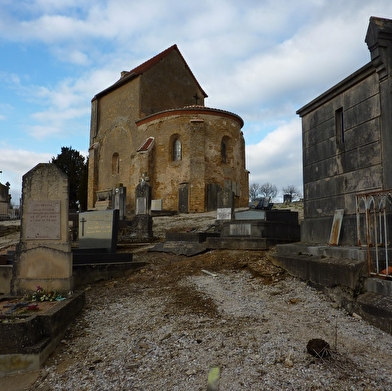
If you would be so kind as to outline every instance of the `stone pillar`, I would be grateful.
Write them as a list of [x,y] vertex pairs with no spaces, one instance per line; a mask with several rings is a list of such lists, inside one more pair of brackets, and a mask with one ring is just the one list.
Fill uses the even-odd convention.
[[38,285],[48,291],[56,291],[65,293],[73,290],[72,257],[68,223],[69,201],[68,178],[56,165],[48,163],[41,163],[24,175],[22,183],[22,208],[20,241],[16,249],[16,254],[11,285],[11,291],[13,295],[21,295],[35,291]]
[[203,212],[206,210],[206,186],[205,179],[206,175],[205,150],[205,142],[206,126],[203,119],[197,118],[191,118],[189,126],[189,144],[191,147],[189,150],[190,161],[189,182],[188,190],[189,192],[188,210],[190,213]]
[[388,163],[390,157],[390,153],[392,145],[392,113],[391,109],[392,105],[392,98],[391,94],[392,88],[392,20],[374,17],[371,17],[365,41],[371,54],[371,61],[379,77],[380,105],[381,119],[380,117],[381,131],[381,142],[383,166],[383,189],[390,189],[392,186],[392,165]]

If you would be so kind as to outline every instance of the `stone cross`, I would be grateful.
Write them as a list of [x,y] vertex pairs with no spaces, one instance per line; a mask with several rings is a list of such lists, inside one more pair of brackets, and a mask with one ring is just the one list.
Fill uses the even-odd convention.
[[82,236],[84,236],[84,223],[88,222],[87,221],[83,216],[82,219],[81,218],[80,222],[82,226]]
[[198,101],[200,98],[197,93],[192,97],[195,99],[195,103],[197,106],[198,102]]

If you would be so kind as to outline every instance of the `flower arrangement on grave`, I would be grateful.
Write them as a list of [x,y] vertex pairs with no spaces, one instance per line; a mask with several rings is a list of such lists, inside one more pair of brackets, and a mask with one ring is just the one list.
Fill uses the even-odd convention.
[[25,297],[25,300],[29,300],[33,302],[56,301],[61,301],[66,299],[61,295],[61,294],[56,291],[45,291],[42,287],[38,285],[33,293]]

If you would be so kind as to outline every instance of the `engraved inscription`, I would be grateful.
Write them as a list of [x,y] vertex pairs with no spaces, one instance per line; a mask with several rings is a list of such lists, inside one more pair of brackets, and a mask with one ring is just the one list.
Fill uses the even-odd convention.
[[79,249],[94,248],[103,248],[112,249],[113,241],[113,236],[115,232],[113,227],[115,214],[118,216],[115,212],[119,210],[107,210],[105,211],[84,212],[79,214]]
[[251,224],[231,224],[230,227],[230,236],[250,236],[251,234]]
[[218,208],[217,211],[217,220],[231,220],[232,216],[232,209],[230,208]]
[[40,239],[57,240],[61,238],[60,225],[60,201],[47,200],[47,201],[27,201],[26,224],[26,239]]
[[147,214],[147,199],[144,197],[137,197],[136,202],[136,215],[143,214]]
[[87,236],[93,236],[97,238],[105,238],[109,237],[110,239],[112,232],[112,221],[103,220],[102,217],[98,216],[99,217],[93,216],[89,216],[88,224],[86,224],[86,228],[84,228],[84,235]]

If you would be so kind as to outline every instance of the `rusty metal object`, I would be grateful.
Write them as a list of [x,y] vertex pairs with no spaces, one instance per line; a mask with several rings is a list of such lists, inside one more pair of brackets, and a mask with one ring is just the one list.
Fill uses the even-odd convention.
[[330,235],[329,243],[327,244],[332,245],[338,245],[339,241],[340,234],[342,222],[343,220],[344,210],[342,209],[337,209],[339,210],[335,210],[332,227]]
[[[387,190],[356,194],[357,233],[357,240],[358,246],[362,247],[363,229],[365,227],[365,241],[367,248],[367,253],[368,269],[369,275],[388,276],[389,266],[389,254],[388,256],[389,239],[387,221],[387,205],[392,203],[392,189]],[[385,252],[385,261],[380,260],[380,251]],[[365,218],[365,226],[363,227],[363,215]],[[373,252],[375,259],[372,259]],[[386,271],[386,274],[381,271]]]

